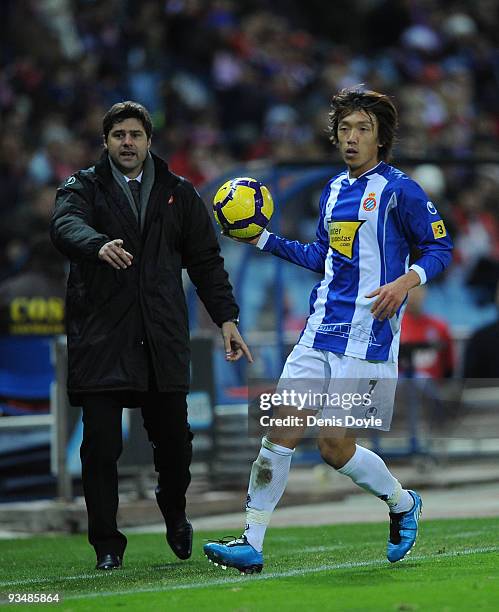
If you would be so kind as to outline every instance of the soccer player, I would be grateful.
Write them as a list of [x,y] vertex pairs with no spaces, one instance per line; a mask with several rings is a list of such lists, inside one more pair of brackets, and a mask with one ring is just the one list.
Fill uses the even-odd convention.
[[[325,378],[333,391],[337,379],[367,379],[374,383],[396,378],[401,319],[408,291],[441,273],[450,262],[452,244],[438,211],[421,188],[405,174],[388,164],[397,126],[397,111],[388,96],[376,92],[346,89],[334,96],[329,117],[330,139],[338,146],[347,168],[328,182],[320,198],[320,217],[315,241],[310,244],[290,241],[266,231],[250,242],[263,250],[324,275],[322,281],[315,286],[310,297],[310,313],[300,339],[286,361],[281,380]],[[246,508],[246,526],[241,537],[228,542],[211,542],[203,547],[208,559],[224,567],[234,567],[244,573],[260,572],[263,566],[263,539],[273,511],[285,489],[294,448],[304,435],[305,427],[283,430],[273,426],[263,439],[260,453],[252,466]],[[416,539],[422,502],[418,493],[403,488],[378,455],[357,444],[354,429],[348,429],[335,435],[325,430],[320,432],[318,443],[322,458],[339,472],[387,504],[390,517],[390,530],[386,556],[390,562],[400,561],[410,550]],[[278,416],[299,413],[294,406],[278,410]],[[409,253],[415,246],[420,256],[409,266]]]

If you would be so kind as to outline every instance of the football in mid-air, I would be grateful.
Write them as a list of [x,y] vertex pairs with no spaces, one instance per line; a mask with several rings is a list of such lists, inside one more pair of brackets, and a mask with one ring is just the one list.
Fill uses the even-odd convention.
[[235,238],[251,239],[259,235],[267,225],[273,213],[274,207],[271,195],[266,186],[254,179],[246,177],[240,177],[229,180],[220,187],[215,195],[213,203],[214,216],[217,222],[223,229],[225,234]]

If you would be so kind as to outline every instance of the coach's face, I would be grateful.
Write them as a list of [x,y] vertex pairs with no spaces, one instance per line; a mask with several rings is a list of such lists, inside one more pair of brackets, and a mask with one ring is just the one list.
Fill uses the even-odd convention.
[[144,127],[138,119],[134,118],[128,118],[121,122],[115,123],[109,132],[104,145],[113,161],[121,172],[130,179],[136,178],[140,173],[149,150],[151,139],[147,137]]
[[337,133],[338,145],[342,156],[349,169],[350,176],[357,177],[369,170],[379,162],[378,155],[380,144],[378,141],[378,124],[376,116],[361,110],[353,112],[345,116],[339,121]]

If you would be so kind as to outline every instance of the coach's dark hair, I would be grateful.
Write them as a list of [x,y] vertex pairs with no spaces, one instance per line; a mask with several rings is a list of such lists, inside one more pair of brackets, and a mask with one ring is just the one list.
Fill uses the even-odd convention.
[[364,111],[369,115],[374,115],[378,122],[378,138],[380,145],[378,158],[384,161],[390,161],[391,152],[395,139],[398,122],[397,110],[388,96],[374,91],[364,90],[357,87],[343,89],[333,97],[329,114],[328,131],[330,139],[334,144],[338,144],[338,126],[341,120],[350,113],[357,111]]
[[103,132],[104,138],[106,141],[110,131],[115,124],[130,118],[134,118],[138,120],[142,123],[148,139],[151,138],[153,126],[150,114],[144,106],[134,101],[125,101],[114,104],[106,113],[103,119]]

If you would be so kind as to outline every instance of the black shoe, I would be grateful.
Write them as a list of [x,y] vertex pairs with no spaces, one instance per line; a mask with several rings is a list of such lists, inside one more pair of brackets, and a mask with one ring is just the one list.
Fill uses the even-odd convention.
[[97,557],[96,569],[101,570],[105,570],[120,569],[122,566],[122,557],[114,553],[107,553],[101,555]]
[[177,557],[183,560],[187,559],[191,556],[192,550],[193,529],[191,524],[186,517],[175,523],[167,525],[167,531],[166,538],[169,545]]

